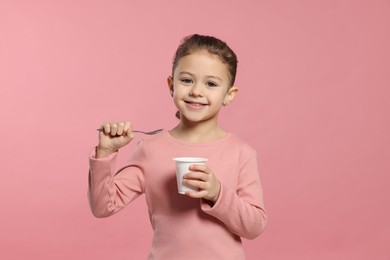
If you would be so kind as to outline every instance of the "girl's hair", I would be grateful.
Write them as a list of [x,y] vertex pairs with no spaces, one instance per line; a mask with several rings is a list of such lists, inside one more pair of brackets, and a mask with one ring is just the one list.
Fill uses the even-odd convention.
[[173,78],[175,68],[176,68],[180,59],[181,58],[194,52],[200,50],[206,50],[210,53],[219,57],[221,61],[227,65],[230,79],[230,86],[233,86],[235,81],[238,61],[236,55],[230,47],[223,41],[212,36],[209,36],[194,34],[183,38],[183,39],[176,52],[174,56],[172,70],[172,76]]

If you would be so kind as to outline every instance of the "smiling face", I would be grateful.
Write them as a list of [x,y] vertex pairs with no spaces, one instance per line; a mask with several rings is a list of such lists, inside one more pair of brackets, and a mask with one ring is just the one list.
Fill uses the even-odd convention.
[[190,122],[194,123],[198,122],[211,122],[216,123],[218,113],[222,106],[230,103],[234,98],[237,92],[237,88],[230,86],[229,70],[226,64],[222,62],[218,56],[211,54],[205,50],[199,50],[181,58],[175,68],[173,77],[168,77],[168,84],[173,96],[174,102],[180,113],[180,117],[182,121]]

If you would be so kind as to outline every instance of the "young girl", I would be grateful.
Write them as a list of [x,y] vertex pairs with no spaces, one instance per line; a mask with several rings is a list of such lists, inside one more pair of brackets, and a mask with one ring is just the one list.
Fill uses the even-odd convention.
[[[166,260],[185,259],[217,260],[222,259],[245,259],[241,238],[254,239],[264,230],[266,221],[261,184],[259,178],[256,153],[252,148],[237,137],[218,126],[218,115],[222,107],[228,105],[236,96],[238,89],[234,86],[237,64],[236,54],[222,41],[211,36],[193,35],[185,38],[177,50],[173,61],[172,76],[168,77],[168,87],[178,111],[179,124],[172,129],[141,141],[128,164],[115,172],[115,163],[118,150],[129,143],[135,137],[130,122],[103,123],[99,136],[99,143],[90,156],[89,191],[89,201],[93,214],[97,217],[107,217],[119,211],[144,192],[154,235],[148,259]],[[204,165],[191,165],[189,172],[185,174],[183,183],[197,188],[197,191],[179,194],[177,190],[174,157],[206,157],[209,161]]]

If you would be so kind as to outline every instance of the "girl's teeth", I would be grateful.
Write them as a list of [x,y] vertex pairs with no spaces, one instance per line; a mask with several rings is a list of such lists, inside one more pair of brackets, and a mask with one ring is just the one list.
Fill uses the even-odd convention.
[[190,103],[191,105],[196,106],[202,106],[204,104],[196,103]]

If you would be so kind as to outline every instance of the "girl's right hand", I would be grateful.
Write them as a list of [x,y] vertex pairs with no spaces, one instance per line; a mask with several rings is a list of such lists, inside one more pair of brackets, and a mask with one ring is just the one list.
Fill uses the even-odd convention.
[[104,157],[110,154],[117,152],[121,148],[128,144],[134,138],[134,134],[132,130],[131,123],[129,122],[114,122],[110,123],[105,123],[100,127],[101,131],[99,131],[99,143],[97,147],[96,153],[96,157],[99,158]]

